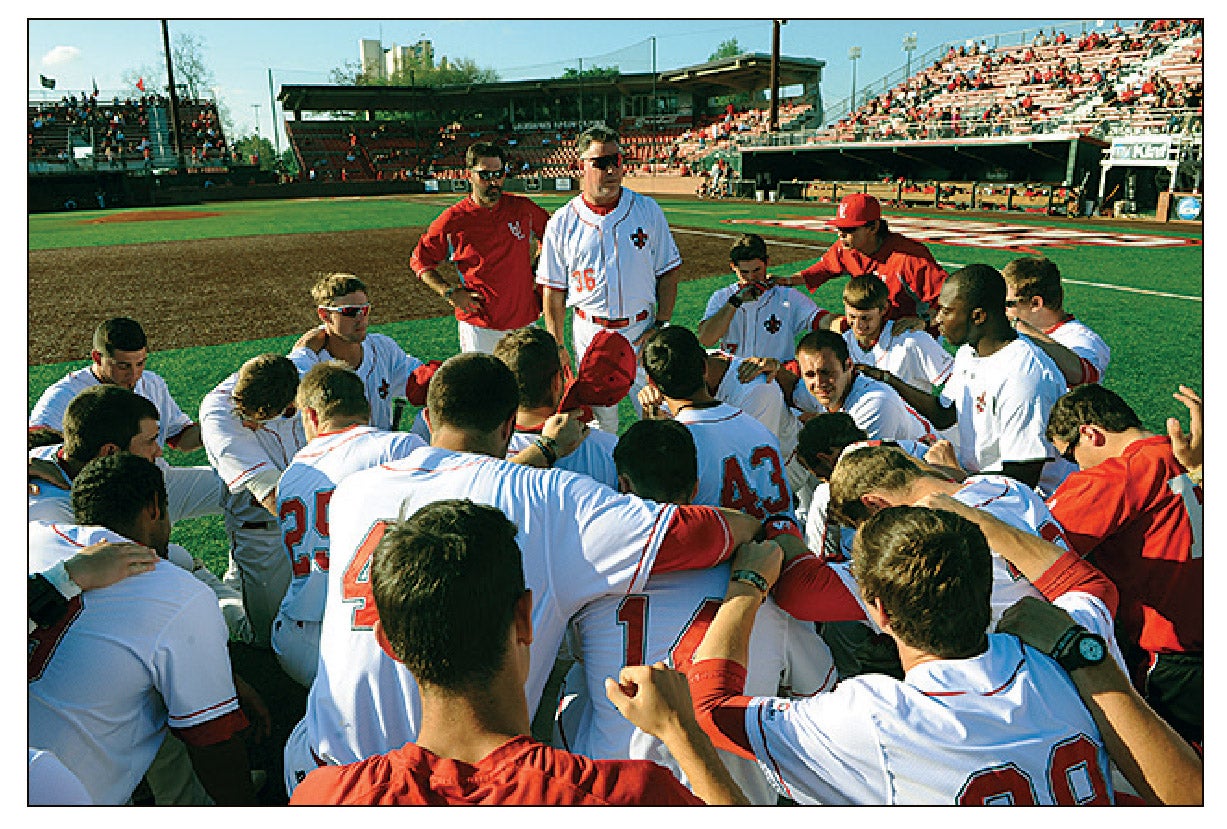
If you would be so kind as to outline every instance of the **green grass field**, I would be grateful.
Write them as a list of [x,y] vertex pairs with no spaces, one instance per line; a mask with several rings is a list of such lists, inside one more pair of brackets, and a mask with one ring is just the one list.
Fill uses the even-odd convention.
[[[1067,284],[1065,306],[1101,334],[1113,350],[1106,383],[1134,406],[1148,428],[1162,432],[1166,417],[1187,414],[1170,395],[1180,382],[1203,389],[1203,247],[1199,245],[1152,249],[1083,245],[1036,249],[1057,263]],[[321,232],[426,225],[457,196],[449,194],[419,199],[348,199],[245,202],[188,207],[192,211],[221,214],[202,220],[84,224],[90,212],[29,216],[29,249],[35,250],[283,233]],[[164,377],[183,410],[194,415],[204,394],[251,356],[269,351],[287,352],[294,337],[279,337],[188,349],[155,351],[147,366]],[[699,228],[730,234],[755,229],[722,220],[790,218],[831,215],[831,206],[732,202],[718,203],[662,198],[660,202],[675,227]],[[458,351],[454,321],[447,317],[376,325],[372,329],[389,335],[420,359],[443,359]],[[225,569],[226,547],[219,517],[183,522],[175,529],[175,540],[202,557],[216,573]],[[732,277],[719,272],[681,285],[673,322],[696,326],[710,294]],[[949,270],[975,261],[1000,267],[1025,251],[930,244],[931,251]],[[27,412],[48,385],[86,361],[29,366]],[[1105,230],[1097,224],[1014,215],[981,221],[1007,221],[1013,225],[1052,225],[1096,231]],[[833,237],[795,229],[762,227],[765,236],[804,241],[821,250]],[[1200,229],[1149,226],[1113,231],[1201,239]],[[814,299],[823,307],[839,311],[842,279],[819,288]],[[202,450],[186,455],[170,452],[172,464],[206,464]],[[534,197],[551,211],[567,200],[564,195]],[[1122,287],[1192,297],[1178,298],[1115,290]],[[771,269],[778,273],[793,273],[814,259]],[[633,416],[629,402],[622,403],[623,428]],[[946,220],[959,220],[958,214],[930,214]]]

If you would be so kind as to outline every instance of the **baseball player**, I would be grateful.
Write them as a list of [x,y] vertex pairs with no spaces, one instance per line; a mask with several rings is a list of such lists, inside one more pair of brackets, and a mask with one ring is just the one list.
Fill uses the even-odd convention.
[[886,220],[882,218],[880,204],[874,196],[854,192],[842,198],[835,217],[827,223],[837,230],[839,238],[818,262],[790,278],[776,277],[777,284],[804,284],[812,292],[831,279],[846,274],[852,276],[875,274],[888,285],[890,296],[889,318],[919,317],[929,323],[932,308],[947,277],[946,271],[938,264],[929,250],[922,244],[889,230]]
[[[575,357],[579,362],[594,334],[601,329],[617,330],[638,349],[650,330],[668,325],[674,309],[682,260],[662,210],[653,199],[623,187],[624,163],[617,132],[598,125],[578,135],[575,148],[582,166],[581,192],[551,216],[543,238],[536,280],[544,289],[543,309],[545,326],[562,349],[566,308],[575,309],[572,322]],[[599,407],[594,411],[601,429],[616,434],[618,426],[617,407]],[[631,390],[632,400],[638,410],[637,393],[647,380],[640,371]]]
[[[504,148],[482,141],[469,146],[464,156],[472,193],[437,217],[418,241],[408,265],[417,278],[455,307],[460,350],[491,353],[502,336],[511,331],[534,323],[541,314],[541,301],[534,282],[532,264],[550,214],[526,197],[503,192],[507,160]],[[436,269],[447,260],[454,262],[460,277],[459,285],[449,285]]]
[[[78,778],[96,804],[125,804],[155,756],[169,726],[189,747],[192,763],[213,800],[224,805],[254,804],[245,746],[236,734],[249,724],[239,706],[226,645],[226,628],[210,591],[179,568],[164,562],[145,572],[72,599],[70,612],[57,624],[31,633],[28,655],[28,706],[30,747],[52,751]],[[135,541],[164,555],[170,532],[162,475],[155,465],[138,456],[121,453],[93,460],[77,477],[72,498],[78,523],[62,525],[29,524],[29,572],[42,572],[93,543]]]
[[643,346],[642,362],[649,381],[640,397],[645,413],[658,410],[662,401],[675,418],[691,431],[697,448],[699,489],[694,498],[695,503],[721,506],[742,511],[763,519],[774,516],[784,516],[795,521],[792,493],[786,478],[777,438],[756,419],[711,396],[706,383],[707,355],[693,332],[679,326],[654,333]]
[[850,327],[843,333],[853,364],[875,366],[892,373],[904,382],[928,392],[947,383],[953,363],[953,357],[926,331],[909,330],[904,326],[905,320],[888,320],[889,296],[886,284],[874,275],[850,277],[843,291],[844,313]]
[[745,234],[736,241],[730,251],[731,266],[737,277],[736,282],[715,292],[710,298],[696,332],[699,340],[706,348],[720,344],[721,350],[731,355],[773,357],[784,363],[794,357],[796,338],[810,331],[830,328],[841,321],[824,309],[820,309],[808,296],[794,288],[778,286],[768,274],[768,255],[765,241],[758,234]]
[[[685,783],[678,763],[660,741],[628,722],[603,694],[605,677],[618,675],[623,666],[665,662],[675,667],[685,664],[705,632],[731,573],[727,563],[704,570],[653,575],[641,592],[601,597],[589,603],[571,620],[571,634],[579,661],[567,681],[566,694],[575,691],[586,705],[573,703],[566,709],[577,722],[572,729],[559,722],[565,748],[591,757],[650,759],[667,766]],[[636,421],[620,438],[615,452],[622,489],[659,503],[689,504],[698,486],[695,443],[687,427],[670,420]],[[770,600],[753,627],[748,681],[758,694],[776,695],[782,686],[804,697],[834,686],[836,677],[829,651],[813,629],[786,615]],[[721,759],[753,805],[775,805],[778,796],[755,764],[725,752]]]
[[1107,751],[1095,722],[1065,672],[1104,660],[1111,625],[1101,617],[1088,618],[1096,627],[1074,632],[1067,648],[1054,649],[1055,659],[1006,634],[988,634],[992,559],[982,531],[953,512],[893,506],[868,519],[856,537],[852,568],[871,617],[896,643],[906,678],[901,680],[879,674],[845,678],[831,691],[798,701],[743,695],[748,631],[780,568],[781,554],[772,544],[747,545],[734,560],[735,571],[721,606],[687,672],[700,722],[717,746],[757,759],[781,792],[800,804],[906,804],[1113,803]]
[[318,661],[320,624],[323,618],[325,589],[329,568],[329,503],[337,483],[349,474],[407,456],[411,450],[425,444],[414,434],[378,431],[367,424],[370,410],[361,378],[339,360],[317,363],[302,376],[296,395],[296,404],[307,444],[296,453],[277,484],[277,511],[284,548],[293,576],[272,626],[271,644],[281,666],[291,678],[309,688],[315,676]]
[[936,321],[947,341],[958,347],[950,377],[939,396],[923,392],[881,369],[864,366],[862,372],[887,384],[939,430],[958,425],[957,465],[969,472],[1001,472],[1050,494],[1073,465],[1064,465],[1050,474],[1045,464],[1059,456],[1044,436],[1049,411],[1066,388],[1060,369],[1038,347],[1014,331],[1006,315],[1006,285],[999,272],[987,265],[973,264],[956,271],[942,287]]
[[[148,352],[147,336],[139,322],[126,316],[104,320],[95,330],[90,354],[91,365],[69,373],[46,389],[35,404],[28,421],[30,432],[45,429],[62,431],[65,412],[73,398],[82,390],[101,384],[118,385],[151,401],[158,410],[158,445],[187,453],[201,447],[200,427],[182,411],[171,395],[164,379],[154,372],[145,368]],[[172,521],[220,513],[225,487],[211,467],[170,466],[160,455],[155,461],[165,474]]]
[[659,505],[617,492],[587,477],[559,470],[535,470],[504,460],[514,422],[518,392],[513,374],[493,356],[470,352],[446,360],[429,387],[427,411],[432,428],[432,445],[415,450],[406,459],[349,475],[337,486],[330,504],[331,560],[320,643],[320,668],[308,695],[306,715],[290,735],[285,752],[286,785],[289,792],[317,764],[342,764],[397,748],[415,738],[422,711],[413,675],[387,654],[371,631],[377,615],[371,600],[368,563],[388,524],[434,501],[462,497],[500,508],[521,529],[517,541],[523,552],[525,576],[534,594],[532,653],[525,689],[529,710],[535,710],[570,617],[589,600],[607,593],[626,593],[641,588],[650,573],[715,565],[760,530],[760,522],[747,515],[704,507]]
[[407,354],[391,337],[367,331],[371,306],[365,283],[352,274],[334,273],[322,277],[312,288],[312,296],[322,325],[309,331],[300,338],[288,355],[301,374],[317,363],[329,359],[340,359],[356,371],[363,380],[371,407],[370,426],[386,430],[393,428],[394,399],[402,395],[416,407],[424,403],[426,386],[438,362],[425,363]]
[[282,543],[277,517],[276,486],[283,470],[306,441],[300,419],[293,412],[299,372],[286,356],[266,354],[252,358],[205,396],[199,410],[206,456],[230,489],[224,509],[224,524],[230,544],[230,563],[224,582],[240,586],[255,646],[267,648],[274,618],[291,580],[292,571]]
[[[509,333],[500,340],[492,353],[515,374],[519,395],[515,429],[508,447],[509,457],[527,448],[540,438],[541,432],[549,417],[572,406],[571,400],[564,403],[564,394],[573,383],[565,380],[560,352],[553,337],[541,327],[527,327]],[[557,459],[555,467],[587,475],[612,488],[617,489],[617,473],[612,453],[618,439],[613,433],[591,429],[573,452]],[[598,332],[581,362],[580,377],[590,373],[606,377],[611,370],[632,379],[635,372],[634,352],[624,338],[614,332]],[[603,362],[614,366],[601,373],[599,365],[595,372],[586,371],[590,362]]]
[[1018,331],[1028,337],[1049,355],[1061,370],[1070,388],[1086,383],[1102,383],[1111,355],[1110,348],[1098,334],[1063,308],[1064,294],[1059,270],[1053,261],[1040,257],[1025,257],[1009,262],[1001,272],[1007,287],[1007,314]]

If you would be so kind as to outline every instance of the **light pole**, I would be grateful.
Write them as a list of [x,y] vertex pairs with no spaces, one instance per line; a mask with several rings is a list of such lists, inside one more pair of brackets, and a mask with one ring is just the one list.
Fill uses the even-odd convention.
[[259,110],[261,105],[258,103],[251,104],[253,109],[254,127],[254,132],[257,137],[260,135]]
[[862,50],[860,46],[853,46],[849,48],[848,57],[852,64],[852,80],[850,100],[850,113],[854,113],[856,108],[856,76],[857,62],[862,54]]
[[910,79],[911,73],[911,65],[912,53],[917,49],[917,34],[913,32],[904,36],[902,44],[902,49],[907,53],[906,70],[906,76]]

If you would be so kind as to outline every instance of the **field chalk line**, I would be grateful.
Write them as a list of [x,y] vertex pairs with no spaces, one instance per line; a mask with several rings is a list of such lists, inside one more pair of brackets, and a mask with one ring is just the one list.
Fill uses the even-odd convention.
[[[1063,278],[1062,281],[1066,283],[1159,297],[1178,299],[1203,303],[1202,297],[1191,296],[1110,284]],[[680,233],[730,239],[736,238],[741,234],[732,234],[681,228],[673,228],[673,233]],[[772,238],[769,243],[774,246],[782,246],[816,250],[821,254],[825,249],[812,244],[786,241],[782,239]],[[967,263],[949,262],[939,262],[947,270],[960,268]]]

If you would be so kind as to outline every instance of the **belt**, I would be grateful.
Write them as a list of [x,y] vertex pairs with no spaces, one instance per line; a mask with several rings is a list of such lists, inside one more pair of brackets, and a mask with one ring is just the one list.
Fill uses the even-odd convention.
[[269,529],[274,523],[270,521],[244,521],[241,526],[242,529],[262,530]]
[[613,329],[617,329],[624,328],[633,323],[637,323],[646,320],[649,316],[649,311],[646,309],[638,313],[632,318],[607,318],[590,315],[577,306],[574,310],[576,315],[585,320],[606,328]]

